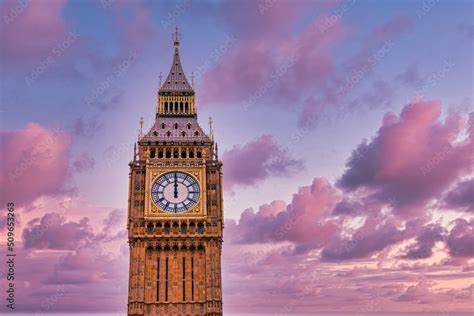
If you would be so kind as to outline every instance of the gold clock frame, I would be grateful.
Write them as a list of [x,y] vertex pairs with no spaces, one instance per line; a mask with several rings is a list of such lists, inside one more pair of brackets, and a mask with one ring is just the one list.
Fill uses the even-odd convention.
[[[201,218],[207,215],[206,207],[207,203],[206,180],[206,173],[204,168],[200,167],[182,167],[178,168],[160,167],[151,167],[147,170],[146,179],[145,206],[144,215],[146,219],[161,219],[181,217],[182,218]],[[200,189],[200,196],[198,202],[186,212],[177,214],[175,213],[169,213],[164,211],[155,204],[151,196],[151,192],[152,186],[156,180],[164,174],[165,174],[171,172],[183,172],[188,174],[194,178]]]

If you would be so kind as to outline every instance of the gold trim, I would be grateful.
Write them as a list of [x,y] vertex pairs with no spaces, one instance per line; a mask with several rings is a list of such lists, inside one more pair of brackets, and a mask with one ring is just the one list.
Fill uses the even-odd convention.
[[[206,178],[205,166],[182,168],[175,168],[152,166],[147,167],[146,179],[145,200],[145,206],[144,215],[145,219],[151,219],[170,218],[175,217],[184,218],[197,217],[201,218],[207,216],[206,207],[207,203]],[[186,212],[180,213],[167,213],[156,205],[151,196],[151,189],[156,180],[163,175],[170,172],[182,172],[188,174],[194,178],[200,189],[200,196],[198,202],[190,209]]]

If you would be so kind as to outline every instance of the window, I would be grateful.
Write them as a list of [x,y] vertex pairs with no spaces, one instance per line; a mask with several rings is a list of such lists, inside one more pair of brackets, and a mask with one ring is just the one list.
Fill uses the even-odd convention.
[[192,297],[192,301],[194,301],[194,257],[191,257],[191,287]]
[[166,152],[166,158],[171,158],[171,152],[172,151],[168,150]]
[[182,150],[181,154],[181,158],[186,158],[186,151],[184,150]]
[[199,222],[198,227],[197,229],[198,233],[202,234],[204,231],[204,227],[202,223],[200,223]]
[[181,232],[184,233],[188,232],[187,231],[187,225],[186,224],[182,224],[181,228]]
[[199,149],[197,152],[197,158],[202,158],[202,153]]
[[155,158],[155,150],[153,147],[150,151],[150,158]]
[[185,102],[185,112],[188,112],[189,110],[189,103],[187,102]]
[[147,231],[148,233],[152,233],[154,231],[154,227],[152,223],[148,223],[147,227]]
[[182,137],[185,137],[186,136],[186,132],[184,131],[182,131],[181,134]]
[[191,129],[191,125],[192,127],[191,123],[188,123],[187,125],[187,129]]
[[170,233],[171,229],[170,230],[170,226],[167,222],[164,227],[165,231],[165,233]]
[[177,112],[178,112],[178,102],[175,102],[174,105],[174,111]]
[[184,106],[183,102],[180,102],[180,111],[183,112],[184,110]]
[[177,149],[175,149],[174,152],[173,157],[175,158],[179,158],[179,154]]
[[166,266],[165,281],[166,285],[165,290],[165,301],[168,301],[168,257],[166,257],[166,261],[165,262]]
[[164,151],[160,150],[158,152],[158,158],[163,158],[163,152]]
[[197,136],[199,136],[199,132],[197,131],[195,131],[194,135]]
[[168,130],[166,134],[169,138],[171,136],[171,132],[169,131]]
[[153,136],[158,136],[158,135],[157,131],[153,131]]
[[183,257],[182,260],[182,290],[183,300],[184,302],[186,298],[186,294],[185,289],[186,289],[185,282],[186,278],[185,275],[185,257]]
[[165,124],[163,122],[161,125],[162,130],[163,129],[165,129]]
[[178,129],[178,123],[175,123],[174,126],[175,129]]
[[156,301],[159,302],[159,298],[160,282],[160,257],[158,257],[157,262],[157,286],[156,297]]
[[165,113],[167,113],[169,110],[168,106],[168,102],[165,102],[164,109],[165,109]]
[[195,151],[191,150],[189,152],[189,158],[194,158],[194,152]]

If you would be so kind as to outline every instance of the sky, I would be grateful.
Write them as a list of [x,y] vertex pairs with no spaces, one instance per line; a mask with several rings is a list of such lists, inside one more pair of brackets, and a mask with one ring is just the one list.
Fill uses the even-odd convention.
[[[179,26],[181,62],[189,80],[194,72],[199,124],[209,132],[208,118],[212,116],[214,132],[223,166],[225,227],[223,253],[223,300],[225,313],[404,312],[437,312],[473,311],[474,269],[474,212],[473,5],[472,1],[278,0],[207,1],[201,0],[155,1],[87,0],[1,0],[0,113],[1,203],[15,202],[17,246],[17,310],[24,312],[124,312],[127,300],[128,258],[126,211],[128,192],[128,166],[139,131],[139,119],[144,117],[144,130],[154,122],[160,73],[166,77],[173,57],[172,32]],[[0,230],[6,234],[6,217],[2,211]],[[0,270],[4,283],[5,265]]]

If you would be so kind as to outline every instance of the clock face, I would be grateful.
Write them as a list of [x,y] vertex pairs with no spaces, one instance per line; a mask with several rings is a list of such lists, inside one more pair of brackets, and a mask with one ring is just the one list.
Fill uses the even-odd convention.
[[200,188],[193,176],[183,172],[169,172],[159,177],[154,183],[151,190],[152,199],[157,206],[164,211],[170,213],[182,213],[186,212],[194,206],[198,202],[200,195]]

